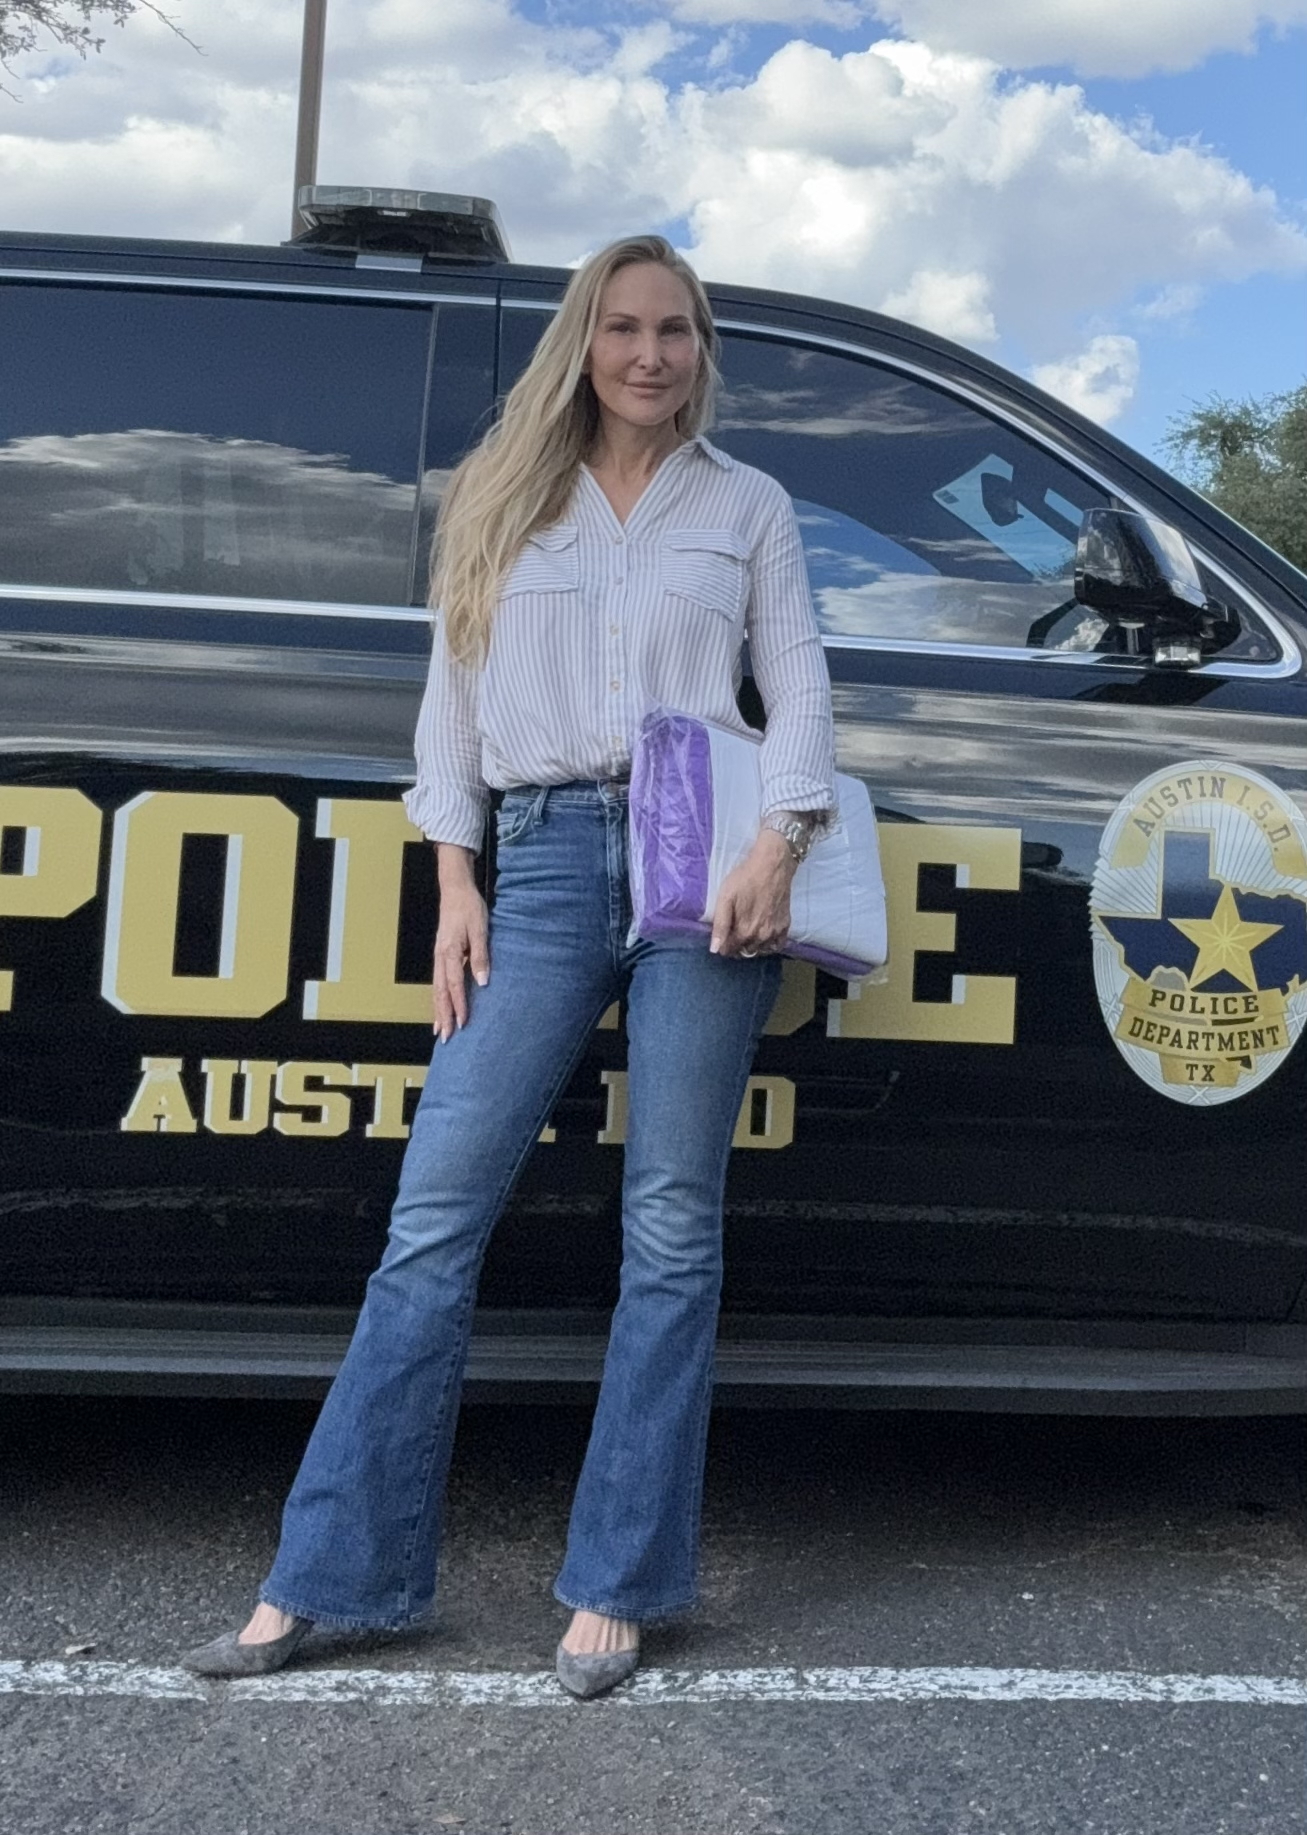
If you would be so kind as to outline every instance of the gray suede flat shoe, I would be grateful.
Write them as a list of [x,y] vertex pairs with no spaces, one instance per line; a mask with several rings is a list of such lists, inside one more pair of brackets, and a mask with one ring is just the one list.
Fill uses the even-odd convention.
[[556,1674],[563,1687],[578,1699],[589,1699],[609,1691],[634,1673],[639,1663],[639,1646],[620,1652],[580,1655],[567,1652],[560,1641],[556,1654]]
[[279,1638],[259,1643],[240,1643],[236,1632],[229,1632],[187,1653],[181,1660],[183,1667],[201,1676],[230,1678],[266,1674],[279,1669],[286,1663],[313,1626],[312,1619],[296,1617],[289,1630]]

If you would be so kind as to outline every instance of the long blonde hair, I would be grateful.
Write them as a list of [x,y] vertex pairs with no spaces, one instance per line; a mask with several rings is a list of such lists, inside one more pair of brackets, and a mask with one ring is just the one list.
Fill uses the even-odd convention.
[[483,664],[488,651],[495,605],[501,583],[529,537],[562,516],[599,429],[599,405],[584,365],[595,331],[605,287],[622,267],[649,262],[668,268],[686,284],[700,346],[700,362],[690,397],[676,417],[677,431],[691,439],[709,423],[718,382],[716,335],[705,290],[691,268],[662,236],[643,236],[615,241],[585,262],[574,275],[525,372],[507,395],[499,422],[453,472],[442,503],[433,547],[430,604],[443,612],[447,646],[453,658],[469,664]]

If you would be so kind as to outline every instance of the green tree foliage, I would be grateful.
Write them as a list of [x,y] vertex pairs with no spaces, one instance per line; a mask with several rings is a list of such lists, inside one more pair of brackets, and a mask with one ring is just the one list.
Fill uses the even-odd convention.
[[45,44],[71,52],[82,58],[103,48],[104,38],[97,35],[96,26],[106,24],[123,26],[133,14],[146,10],[169,26],[180,37],[187,38],[176,23],[148,0],[0,0],[0,66],[10,70],[14,61]]
[[1307,381],[1295,390],[1237,402],[1214,395],[1171,421],[1165,445],[1178,470],[1220,508],[1307,572]]

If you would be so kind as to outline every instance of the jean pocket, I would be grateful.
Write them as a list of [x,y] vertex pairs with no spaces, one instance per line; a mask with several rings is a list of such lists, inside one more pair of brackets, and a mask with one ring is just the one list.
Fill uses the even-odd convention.
[[667,533],[662,544],[661,561],[662,584],[666,593],[689,600],[734,621],[743,613],[748,591],[748,545],[731,530],[680,530]]
[[499,848],[515,845],[535,826],[539,818],[539,797],[537,792],[508,792],[496,813],[496,840]]

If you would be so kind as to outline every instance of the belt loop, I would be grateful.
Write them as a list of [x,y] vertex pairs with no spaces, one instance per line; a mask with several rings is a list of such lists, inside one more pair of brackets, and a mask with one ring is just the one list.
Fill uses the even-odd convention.
[[531,811],[531,823],[534,827],[545,820],[545,811],[549,794],[550,786],[545,785],[540,787],[536,796],[533,801]]

